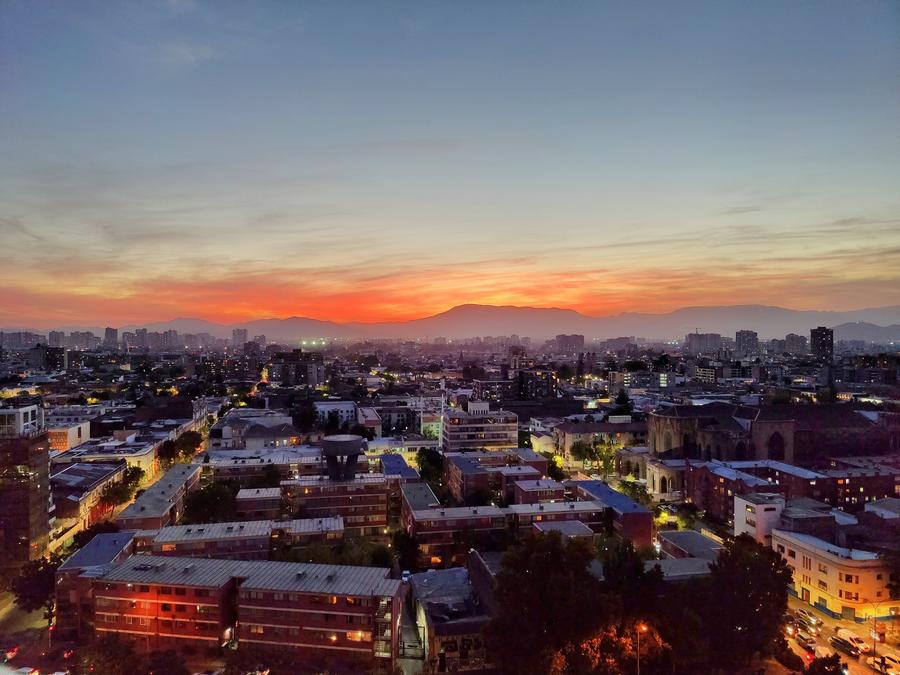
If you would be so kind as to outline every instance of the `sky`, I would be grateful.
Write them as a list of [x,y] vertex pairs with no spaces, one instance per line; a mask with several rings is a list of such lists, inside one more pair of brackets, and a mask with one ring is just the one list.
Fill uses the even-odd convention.
[[663,312],[686,306],[760,303],[800,309],[842,310],[900,304],[900,4],[892,1],[636,1],[262,2],[187,0],[97,1],[0,0],[0,325],[38,328],[62,325],[122,325],[190,316],[226,322],[297,315],[339,321],[400,320],[425,316],[465,303],[566,307],[596,316],[630,311]]

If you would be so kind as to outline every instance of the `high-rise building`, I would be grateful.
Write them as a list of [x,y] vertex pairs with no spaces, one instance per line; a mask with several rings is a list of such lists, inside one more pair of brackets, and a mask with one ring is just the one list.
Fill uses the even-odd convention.
[[50,331],[48,337],[48,343],[50,347],[65,347],[65,333],[61,331]]
[[685,351],[691,354],[696,354],[713,353],[722,348],[722,338],[720,334],[714,333],[692,333],[685,336]]
[[746,356],[758,353],[759,347],[758,335],[755,331],[749,330],[738,330],[735,335],[736,351],[739,356]]
[[813,356],[817,359],[828,361],[832,361],[834,350],[834,341],[833,330],[826,327],[818,327],[811,330],[810,339],[810,345]]
[[264,350],[267,344],[267,339],[265,335],[258,335],[253,337],[253,341],[257,344]]
[[242,350],[244,345],[248,340],[248,333],[247,329],[235,328],[232,332],[232,348],[238,350]]
[[49,540],[50,524],[49,439],[45,430],[43,406],[37,400],[4,404],[0,409],[0,569],[9,572],[21,567],[26,562],[40,558],[45,553]]
[[790,333],[785,337],[785,351],[791,354],[806,354],[808,350],[806,337],[801,335]]
[[584,351],[584,343],[585,339],[583,335],[571,334],[572,335],[563,334],[555,336],[557,351],[568,353],[579,353]]
[[118,329],[110,327],[105,327],[104,343],[103,341],[104,347],[111,348],[118,348]]

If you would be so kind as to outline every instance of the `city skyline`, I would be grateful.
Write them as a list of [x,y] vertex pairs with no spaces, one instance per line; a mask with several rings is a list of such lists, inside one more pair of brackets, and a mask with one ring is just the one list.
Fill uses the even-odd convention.
[[663,312],[686,306],[760,304],[832,311],[900,304],[900,88],[896,87],[897,6],[891,3],[792,5],[777,3],[552,7],[533,4],[438,6],[252,5],[174,0],[156,3],[5,3],[2,10],[0,101],[0,225],[4,279],[0,287],[0,324],[22,326],[136,324],[188,316],[223,322],[295,316],[342,322],[408,321],[466,303],[571,308],[595,317],[630,311]]

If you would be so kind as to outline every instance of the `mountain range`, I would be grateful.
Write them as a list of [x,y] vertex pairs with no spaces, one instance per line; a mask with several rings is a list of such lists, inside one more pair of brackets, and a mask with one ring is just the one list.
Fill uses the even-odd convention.
[[[417,338],[463,338],[481,336],[516,335],[542,339],[562,333],[583,333],[588,339],[627,336],[654,338],[681,338],[689,332],[714,332],[728,336],[743,328],[757,331],[761,339],[782,338],[789,332],[808,336],[810,328],[824,326],[835,328],[835,340],[858,339],[877,342],[900,341],[900,306],[872,308],[838,312],[794,310],[771,306],[751,305],[688,307],[665,313],[626,313],[594,317],[570,309],[464,304],[435,315],[403,322],[359,323],[338,323],[301,317],[263,319],[230,324],[218,323],[196,318],[178,318],[170,321],[120,327],[122,331],[141,327],[154,331],[176,330],[180,333],[207,333],[221,337],[230,337],[233,328],[247,328],[249,337],[265,334],[271,342],[293,342],[303,338],[357,338],[376,337]],[[87,330],[83,328],[63,327],[64,330]],[[99,334],[103,334],[101,328],[90,328]]]

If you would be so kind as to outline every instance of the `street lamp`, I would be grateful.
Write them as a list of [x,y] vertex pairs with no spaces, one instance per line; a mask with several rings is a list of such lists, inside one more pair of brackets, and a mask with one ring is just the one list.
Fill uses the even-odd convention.
[[646,624],[641,623],[636,626],[636,635],[637,669],[637,675],[640,675],[640,634],[643,632],[647,632],[648,628]]

